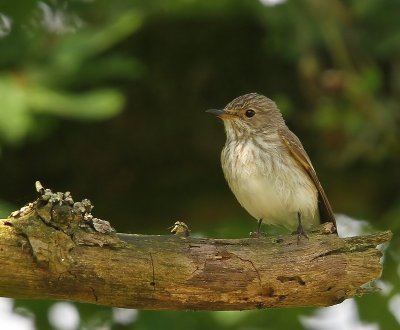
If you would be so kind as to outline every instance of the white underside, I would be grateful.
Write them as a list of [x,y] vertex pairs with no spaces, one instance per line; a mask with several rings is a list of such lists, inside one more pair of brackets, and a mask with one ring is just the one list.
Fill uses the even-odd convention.
[[[225,176],[231,189],[242,206],[257,220],[262,219],[264,223],[282,226],[294,230],[298,224],[297,215],[300,211],[303,228],[307,229],[319,223],[319,217],[317,205],[317,191],[312,181],[288,153],[285,162],[282,157],[282,149],[278,155],[277,147],[272,145],[269,151],[257,157],[250,144],[240,148],[233,144],[229,147],[227,143],[222,156],[228,166],[223,166]],[[256,161],[263,158],[263,162]]]

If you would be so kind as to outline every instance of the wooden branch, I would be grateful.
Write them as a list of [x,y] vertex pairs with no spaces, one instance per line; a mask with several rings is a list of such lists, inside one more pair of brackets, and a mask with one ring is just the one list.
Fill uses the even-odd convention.
[[303,238],[298,244],[296,236],[285,236],[256,239],[211,239],[170,236],[155,236],[114,234],[107,223],[90,215],[90,202],[74,203],[68,194],[59,195],[59,200],[48,198],[51,194],[41,190],[41,198],[15,213],[8,219],[0,220],[0,296],[29,299],[60,299],[127,308],[183,310],[237,310],[276,307],[315,306],[326,306],[338,303],[349,297],[367,292],[361,286],[379,277],[382,271],[380,261],[381,253],[375,246],[391,239],[391,232],[384,232],[360,237],[340,238],[333,234],[319,232],[309,233],[309,240]]

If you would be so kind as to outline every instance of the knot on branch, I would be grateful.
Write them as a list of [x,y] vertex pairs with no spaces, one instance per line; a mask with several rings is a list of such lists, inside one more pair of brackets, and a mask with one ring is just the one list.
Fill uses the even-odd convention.
[[29,203],[20,209],[11,213],[8,223],[16,229],[18,234],[22,236],[24,248],[27,242],[31,248],[33,256],[39,265],[47,267],[52,271],[61,273],[67,270],[73,262],[70,252],[74,248],[76,244],[118,247],[124,244],[119,240],[109,222],[95,217],[91,213],[94,206],[89,199],[84,199],[78,203],[74,201],[70,192],[52,192],[52,190],[44,188],[38,180],[36,183],[36,189],[39,195],[36,201]]

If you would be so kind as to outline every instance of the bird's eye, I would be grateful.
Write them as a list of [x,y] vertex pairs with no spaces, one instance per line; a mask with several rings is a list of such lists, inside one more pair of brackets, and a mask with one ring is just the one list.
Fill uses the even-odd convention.
[[251,109],[248,109],[245,113],[246,117],[250,118],[254,116],[255,115],[255,111]]

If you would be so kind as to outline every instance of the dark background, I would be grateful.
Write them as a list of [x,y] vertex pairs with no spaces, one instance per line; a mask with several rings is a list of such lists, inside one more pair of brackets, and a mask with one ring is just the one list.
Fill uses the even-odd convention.
[[[188,223],[193,232],[215,237],[242,237],[255,228],[256,223],[238,204],[225,183],[220,166],[219,157],[225,138],[222,124],[203,112],[209,108],[220,108],[237,96],[250,92],[265,94],[277,102],[290,128],[299,136],[310,156],[335,212],[366,220],[374,230],[392,229],[395,236],[385,256],[383,281],[393,287],[389,292],[356,299],[360,319],[390,329],[399,325],[389,307],[400,292],[399,274],[400,184],[399,102],[400,98],[400,26],[398,22],[399,1],[287,1],[274,5],[253,1],[107,1],[20,1],[0,1],[0,65],[0,213],[4,218],[10,212],[35,198],[34,182],[39,179],[45,186],[58,191],[71,191],[75,199],[90,198],[95,206],[94,215],[109,220],[119,232],[167,234],[169,226],[179,219]],[[175,329],[227,328],[210,313],[139,312],[137,320],[125,328],[150,329],[159,327]],[[314,309],[252,311],[227,326],[242,329],[260,329],[301,328],[300,315],[313,315]],[[116,329],[123,326],[111,320],[110,308],[78,305],[82,328],[91,317]],[[16,301],[14,306],[24,306],[35,313],[37,329],[51,328],[46,315],[51,303]]]

